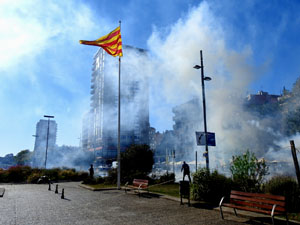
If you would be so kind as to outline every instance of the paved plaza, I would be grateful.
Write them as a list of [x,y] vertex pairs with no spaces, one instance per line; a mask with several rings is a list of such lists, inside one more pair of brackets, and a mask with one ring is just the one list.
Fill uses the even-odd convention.
[[[5,194],[0,200],[0,225],[7,225],[83,225],[127,225],[131,224],[141,225],[145,224],[153,225],[158,224],[169,225],[185,225],[189,224],[194,225],[198,224],[207,225],[227,224],[231,225],[246,224],[262,224],[242,217],[238,218],[230,214],[225,214],[225,220],[222,220],[218,211],[195,206],[189,207],[185,204],[180,206],[179,202],[165,199],[152,195],[147,195],[140,197],[135,194],[126,194],[121,190],[91,191],[80,187],[78,182],[72,182],[68,183],[59,183],[59,194],[55,194],[55,183],[49,192],[48,185],[44,184],[37,185],[31,184],[18,185],[0,184],[0,188],[5,188]],[[65,199],[61,199],[61,191],[63,187],[65,191]]]

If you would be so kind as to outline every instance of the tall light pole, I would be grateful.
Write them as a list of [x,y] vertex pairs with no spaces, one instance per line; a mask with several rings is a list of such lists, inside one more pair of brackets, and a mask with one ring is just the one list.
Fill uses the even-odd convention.
[[47,132],[46,147],[45,162],[45,168],[46,170],[47,157],[48,145],[49,131],[49,126],[50,118],[54,118],[54,116],[44,115],[45,118],[48,118],[48,123]]
[[204,124],[205,142],[205,147],[206,165],[206,169],[209,169],[209,160],[208,147],[207,128],[206,115],[206,111],[205,94],[205,88],[204,81],[209,81],[212,79],[209,77],[205,77],[204,74],[204,68],[203,63],[202,50],[200,50],[200,67],[199,65],[195,65],[193,68],[197,69],[201,69],[201,74],[202,90],[203,108],[203,114]]

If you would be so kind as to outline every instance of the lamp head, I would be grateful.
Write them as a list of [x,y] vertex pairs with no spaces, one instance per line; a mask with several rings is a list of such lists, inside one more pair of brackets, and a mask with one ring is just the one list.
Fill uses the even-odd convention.
[[198,65],[196,65],[192,68],[196,69],[200,69],[202,67]]

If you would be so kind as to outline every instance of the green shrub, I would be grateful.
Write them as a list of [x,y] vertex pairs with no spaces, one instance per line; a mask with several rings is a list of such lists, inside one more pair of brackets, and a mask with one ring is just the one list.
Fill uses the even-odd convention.
[[43,169],[42,171],[42,175],[47,176],[51,181],[55,181],[60,180],[60,176],[61,170],[60,168],[53,168],[51,169]]
[[104,178],[100,176],[95,179],[96,180],[96,184],[100,184],[104,183]]
[[193,178],[193,183],[191,186],[192,190],[192,195],[194,200],[201,200],[215,204],[218,204],[220,200],[223,196],[228,196],[230,195],[231,187],[231,179],[223,175],[218,173],[216,170],[211,173],[210,171],[205,168],[200,168],[198,171],[192,174]]
[[88,177],[84,179],[82,183],[85,184],[96,184],[96,180],[92,178],[89,176]]
[[0,167],[0,183],[7,183],[8,181],[8,174],[7,170],[1,169]]
[[239,190],[247,192],[262,192],[262,186],[264,179],[265,175],[269,174],[268,173],[268,167],[265,162],[265,160],[258,160],[255,155],[248,150],[243,155],[233,156],[232,158],[232,162],[230,168],[230,169],[234,183],[234,188],[235,190]]
[[108,176],[104,178],[104,183],[107,184],[117,184],[117,169],[115,168],[116,169],[112,169],[108,171]]
[[7,180],[8,178],[8,182],[24,182],[28,179],[27,178],[31,173],[31,168],[28,166],[12,166],[14,167],[10,167],[7,172],[8,173]]
[[28,176],[27,181],[27,183],[32,183],[36,184],[38,180],[42,175],[41,172],[33,172]]
[[65,170],[60,170],[58,174],[59,181],[60,180],[74,180],[76,176],[76,172],[74,170],[68,169],[63,169]]
[[64,180],[75,181],[80,181],[85,179],[89,176],[87,172],[81,172],[83,171],[78,172],[77,173],[75,169],[64,169],[56,168],[48,169],[32,168],[28,166],[15,166],[11,167],[7,170],[0,169],[0,182],[6,183],[8,182],[21,183],[19,182],[37,183],[37,180],[42,176],[46,176],[52,181]]
[[270,179],[265,185],[265,192],[268,193],[276,195],[282,195],[286,197],[286,201],[287,207],[288,212],[299,212],[300,210],[300,194],[299,187],[297,183],[294,178],[287,176],[278,176]]
[[74,181],[82,181],[88,177],[90,175],[88,173],[83,171],[79,171],[78,173],[77,171],[75,178],[74,176]]

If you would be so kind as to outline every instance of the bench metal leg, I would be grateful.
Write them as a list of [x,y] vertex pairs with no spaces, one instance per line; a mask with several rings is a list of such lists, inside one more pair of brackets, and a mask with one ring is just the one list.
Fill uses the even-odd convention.
[[235,216],[237,216],[237,213],[235,208],[233,208],[234,210]]
[[274,225],[274,215],[275,209],[277,205],[275,203],[272,208],[271,215],[272,220],[272,224]]
[[222,206],[218,206],[220,207],[220,211],[221,217],[224,221],[224,218],[222,210]]
[[226,196],[222,197],[220,203],[219,204],[220,212],[222,219],[224,219],[222,209],[222,204],[225,197]]

